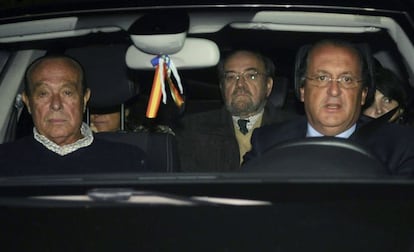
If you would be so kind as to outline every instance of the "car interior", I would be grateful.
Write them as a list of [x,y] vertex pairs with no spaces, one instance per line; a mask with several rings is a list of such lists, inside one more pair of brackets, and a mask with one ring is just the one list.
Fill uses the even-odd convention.
[[[221,56],[233,50],[241,48],[259,50],[273,60],[276,66],[275,84],[268,101],[293,114],[303,114],[303,105],[297,98],[295,67],[298,61],[297,53],[302,46],[322,38],[344,38],[356,43],[369,44],[373,56],[384,65],[396,71],[403,80],[410,84],[414,62],[405,51],[411,50],[412,46],[407,36],[393,19],[387,16],[373,18],[361,15],[269,10],[265,9],[251,12],[236,9],[230,16],[227,12],[218,10],[214,12],[214,18],[208,19],[207,13],[200,11],[154,11],[143,14],[129,13],[88,16],[61,17],[41,19],[34,22],[21,22],[0,25],[1,33],[0,43],[4,45],[3,64],[4,75],[2,88],[9,88],[2,95],[5,106],[1,115],[3,123],[1,131],[4,143],[31,132],[30,117],[18,98],[22,88],[24,66],[40,55],[58,53],[65,53],[78,59],[85,66],[87,82],[92,88],[91,106],[101,103],[117,103],[122,104],[133,98],[138,112],[136,117],[139,123],[164,124],[172,128],[180,118],[189,114],[220,108],[223,104],[219,88],[216,66]],[[169,94],[165,93],[156,118],[147,119],[145,112],[154,77],[154,66],[151,62],[158,55],[167,55],[176,68],[178,78],[183,87],[182,94],[185,98],[185,104],[181,109],[175,105]],[[158,149],[165,150],[165,156],[170,157],[166,169],[155,166],[154,171],[179,171],[179,162],[176,157],[176,149],[173,136],[148,132],[133,135],[149,135],[144,137],[150,144],[139,146],[153,146],[147,150]],[[130,143],[141,142],[125,136],[125,132],[118,137],[109,138],[129,139]],[[16,69],[12,68],[15,63],[22,67]]]

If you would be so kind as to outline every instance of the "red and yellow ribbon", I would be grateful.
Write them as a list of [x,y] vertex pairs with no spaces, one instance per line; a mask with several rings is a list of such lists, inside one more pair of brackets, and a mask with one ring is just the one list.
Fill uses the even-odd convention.
[[[167,101],[167,95],[165,83],[165,79],[167,81],[171,96],[174,101],[179,108],[184,104],[184,100],[182,96],[183,90],[180,77],[178,74],[178,72],[170,58],[166,55],[162,55],[155,58],[151,61],[155,69],[155,74],[146,113],[146,118],[156,118],[162,98],[164,105]],[[171,73],[173,74],[174,78],[177,83],[178,90],[171,77]]]

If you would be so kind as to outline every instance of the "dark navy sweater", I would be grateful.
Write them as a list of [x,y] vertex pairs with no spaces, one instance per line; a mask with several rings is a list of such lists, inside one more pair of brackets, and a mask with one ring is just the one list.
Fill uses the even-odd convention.
[[128,172],[135,172],[146,171],[146,155],[144,151],[135,146],[98,139],[94,138],[92,144],[86,147],[81,148],[67,155],[61,156],[51,151],[34,139],[33,135],[19,139],[15,142],[0,144],[0,176],[44,175],[82,174]]

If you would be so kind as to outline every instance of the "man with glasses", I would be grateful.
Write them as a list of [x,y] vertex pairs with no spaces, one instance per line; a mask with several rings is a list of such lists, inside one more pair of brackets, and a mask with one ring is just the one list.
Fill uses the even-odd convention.
[[299,98],[304,104],[306,118],[302,118],[285,123],[264,127],[254,132],[252,139],[252,150],[244,157],[247,164],[251,159],[259,157],[273,146],[286,141],[310,137],[330,136],[349,139],[367,148],[387,167],[390,174],[395,174],[412,176],[414,169],[414,129],[397,125],[391,125],[386,122],[378,124],[374,127],[372,122],[361,116],[361,108],[375,90],[369,69],[369,57],[365,57],[363,51],[356,46],[345,41],[331,40],[323,40],[310,47],[296,63],[296,78],[299,83],[295,83]]
[[181,162],[181,170],[186,171],[233,171],[239,168],[243,155],[251,148],[250,139],[254,129],[263,125],[287,119],[290,115],[266,102],[274,85],[278,85],[273,80],[275,68],[271,60],[256,52],[243,50],[239,50],[231,53],[218,64],[218,71],[220,83],[220,88],[224,101],[225,106],[221,109],[185,116],[176,130]]

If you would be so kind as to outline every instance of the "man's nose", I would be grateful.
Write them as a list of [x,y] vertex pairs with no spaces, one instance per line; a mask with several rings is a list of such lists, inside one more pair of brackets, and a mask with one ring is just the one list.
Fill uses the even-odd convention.
[[62,100],[60,96],[61,95],[55,94],[52,96],[51,105],[52,110],[60,110],[62,107]]
[[238,86],[242,86],[246,84],[246,80],[244,76],[242,75],[240,75],[236,80],[236,85]]
[[328,93],[332,96],[337,96],[341,94],[341,89],[340,84],[337,80],[333,80],[329,83],[328,88]]

